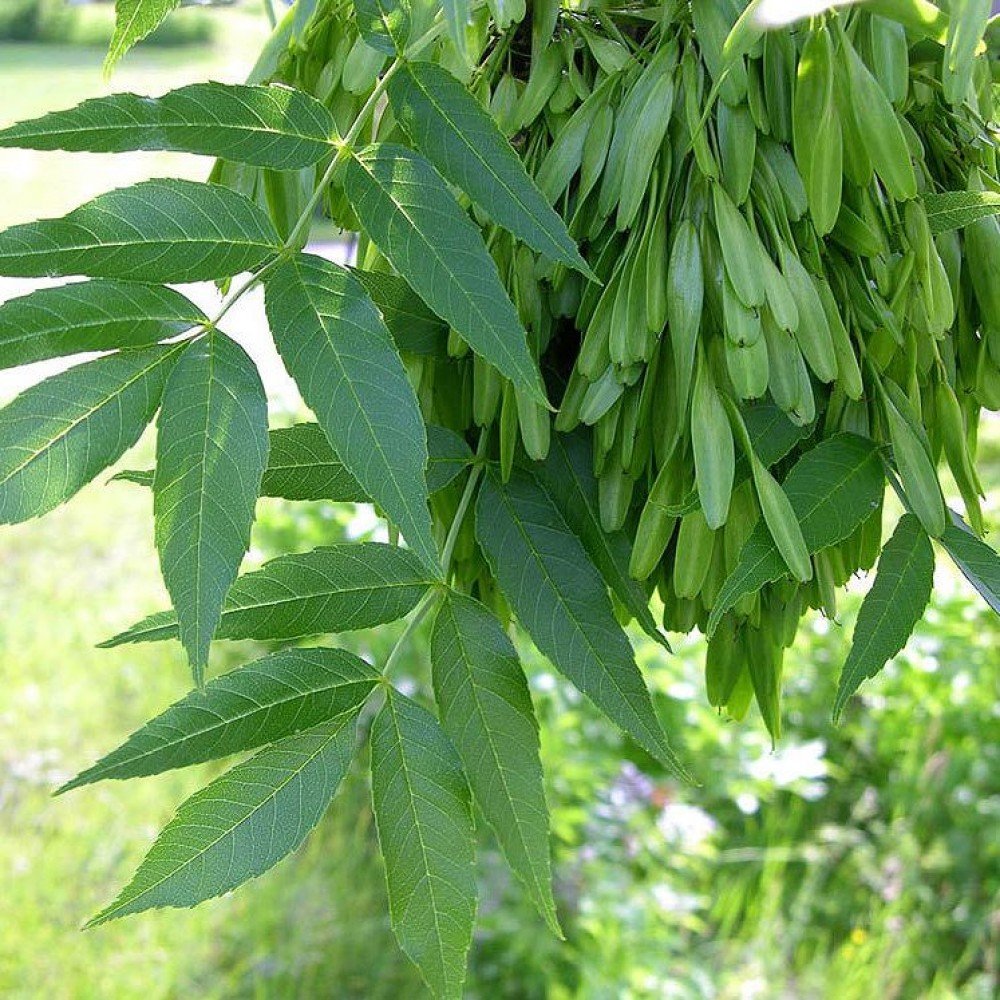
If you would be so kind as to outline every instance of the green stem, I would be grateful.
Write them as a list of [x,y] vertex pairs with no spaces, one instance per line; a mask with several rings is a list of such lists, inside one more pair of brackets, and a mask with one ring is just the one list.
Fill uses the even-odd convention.
[[277,19],[273,5],[273,0],[263,0],[263,5],[266,17],[272,30],[274,30],[277,26]]
[[403,632],[393,647],[384,665],[383,674],[388,675],[400,657],[409,639],[444,593],[444,589],[436,586],[428,591],[421,600]]

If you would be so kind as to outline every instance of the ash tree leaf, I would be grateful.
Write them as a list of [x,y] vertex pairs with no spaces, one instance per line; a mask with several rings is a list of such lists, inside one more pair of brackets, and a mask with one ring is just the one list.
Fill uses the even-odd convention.
[[931,232],[936,235],[944,232],[963,228],[980,220],[1000,214],[1000,192],[985,190],[983,191],[957,191],[924,194],[923,199]]
[[180,334],[207,321],[203,312],[180,293],[162,286],[96,279],[54,287],[44,288],[0,304],[0,369],[81,353],[148,346]]
[[363,488],[400,529],[407,542],[425,564],[436,571],[440,562],[431,527],[425,478],[427,455],[426,433],[416,397],[399,356],[377,309],[351,272],[319,257],[301,254],[283,263],[269,275],[265,284],[266,312],[280,355],[300,388],[304,401],[314,411],[335,452]]
[[407,64],[389,82],[387,92],[395,116],[418,148],[447,180],[469,195],[495,221],[544,256],[587,274],[591,274],[564,223],[526,171],[518,155],[476,98],[448,71],[430,62]]
[[848,700],[866,678],[874,677],[888,661],[902,650],[929,602],[933,580],[934,554],[929,537],[913,514],[905,513],[881,553],[874,581],[860,608],[848,657],[842,671],[833,709],[833,721],[838,722]]
[[373,804],[380,848],[384,859],[392,928],[404,952],[416,964],[433,994],[446,1000],[460,1000],[475,917],[477,894],[474,866],[473,823],[468,785],[458,755],[437,721],[428,711],[391,688],[385,703],[371,726],[371,759]]
[[460,435],[446,428],[435,425],[427,425],[427,433],[429,458],[426,477],[429,494],[434,494],[448,485],[464,471],[473,461],[473,454],[468,444]]
[[409,0],[354,0],[355,16],[359,31],[367,44],[383,54],[393,56],[404,51],[409,40],[411,25],[411,14]]
[[352,272],[361,282],[369,296],[378,308],[399,350],[406,353],[443,358],[447,356],[448,325],[432,312],[423,301],[404,280],[396,275],[353,268]]
[[516,469],[506,485],[492,472],[485,478],[477,501],[475,533],[500,588],[539,650],[613,721],[659,761],[678,774],[685,773],[660,726],[627,637],[618,624],[602,578],[576,535],[571,530],[550,496],[528,472]]
[[186,800],[159,836],[128,885],[111,904],[90,920],[88,927],[156,907],[189,907],[223,894],[260,875],[297,848],[322,817],[347,772],[355,748],[357,709],[303,732],[281,739],[234,767]]
[[647,595],[628,572],[631,550],[630,542],[623,531],[605,532],[600,522],[597,482],[593,473],[591,446],[585,431],[579,430],[569,434],[554,434],[546,461],[532,465],[538,483],[546,490],[567,524],[578,537],[606,583],[649,636],[669,651],[669,644],[657,627],[649,608]]
[[1000,616],[1000,555],[989,545],[974,535],[959,515],[953,511],[949,511],[951,521],[939,541],[965,577],[995,612]]
[[152,33],[179,4],[181,0],[115,0],[115,27],[104,65],[105,74],[109,74],[122,57],[137,43]]
[[540,374],[527,345],[527,335],[502,284],[496,265],[483,243],[479,230],[459,207],[439,174],[426,159],[399,145],[378,144],[358,152],[347,161],[344,177],[345,191],[366,232],[395,269],[440,317],[449,323],[472,348],[536,401],[546,401]]
[[176,179],[158,179],[105,193],[58,219],[45,219],[11,227],[0,233],[0,276],[33,277],[84,275],[158,283],[214,280],[257,268],[280,250],[280,239],[265,212],[246,196],[220,186]]
[[305,730],[360,708],[381,676],[375,669],[357,656],[340,649],[324,648],[287,649],[259,659],[209,681],[203,689],[194,690],[131,735],[126,742],[61,787],[59,793],[103,780],[120,780],[156,774],[253,749]]
[[549,824],[539,752],[539,733],[528,688],[515,648],[500,624],[485,606],[469,597],[449,592],[437,612],[431,638],[431,657],[434,692],[444,730],[458,750],[474,796],[494,832],[510,866],[524,884],[535,905],[554,934],[562,937],[553,897],[549,845]]
[[166,381],[158,424],[157,457],[153,484],[155,536],[164,580],[178,616],[180,638],[192,665],[196,683],[200,685],[212,638],[219,622],[224,600],[248,548],[256,503],[268,454],[267,399],[257,369],[242,347],[215,330],[188,345]]
[[24,391],[0,411],[0,524],[16,523],[45,514],[71,497],[134,444],[156,412],[168,373],[183,346],[151,348],[106,356],[62,372]]
[[[884,491],[884,472],[875,443],[856,434],[842,433],[825,440],[803,455],[789,473],[782,485],[799,523],[809,553],[813,554],[846,538],[877,508]],[[738,563],[724,583],[709,617],[707,632],[712,635],[724,615],[745,595],[753,593],[766,584],[787,575],[788,569],[763,519],[755,527],[740,553]]]
[[[299,501],[328,500],[338,502],[368,503],[372,500],[336,455],[319,425],[314,423],[305,423],[270,430],[268,464],[261,483],[260,496]],[[426,474],[428,492],[432,494],[444,488],[472,463],[473,456],[468,444],[455,431],[429,424],[426,428],[429,458]],[[154,470],[125,470],[111,478],[116,481],[124,481],[147,487],[152,486]]]
[[191,84],[155,98],[123,93],[90,99],[74,107],[0,129],[0,147],[111,153],[146,150],[168,150],[207,155],[230,161],[281,170],[307,169],[331,152],[330,137],[336,132],[332,116],[323,104],[304,92],[285,87],[231,85],[212,82]]
[[[277,640],[368,628],[399,619],[411,611],[434,580],[412,551],[386,544],[370,542],[345,544],[277,557],[258,570],[237,578],[226,598],[215,638]],[[173,611],[155,613],[101,645],[107,647],[136,642],[157,641],[178,637],[177,618]]]

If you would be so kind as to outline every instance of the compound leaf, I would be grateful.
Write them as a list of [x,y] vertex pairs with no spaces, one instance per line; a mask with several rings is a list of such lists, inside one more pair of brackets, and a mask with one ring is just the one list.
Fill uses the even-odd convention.
[[996,613],[1000,615],[1000,555],[990,546],[972,533],[958,514],[950,510],[950,521],[943,535],[939,540],[964,576]]
[[666,766],[679,773],[684,773],[660,726],[628,640],[615,618],[603,580],[578,538],[572,532],[547,492],[527,472],[516,469],[506,485],[492,472],[485,479],[477,501],[476,535],[501,589],[538,648],[615,723]]
[[542,255],[585,273],[590,273],[564,223],[526,171],[518,155],[476,98],[452,74],[431,62],[408,64],[389,81],[388,96],[396,117],[417,146],[447,180],[469,195],[495,221]]
[[553,898],[549,848],[549,824],[542,779],[538,731],[527,683],[514,647],[498,621],[484,605],[469,597],[449,592],[438,610],[430,642],[434,690],[443,728],[458,750],[474,795],[515,874],[522,880],[537,908],[555,934],[561,936]]
[[191,84],[155,98],[123,93],[90,99],[71,109],[58,111],[0,130],[0,147],[111,153],[144,150],[171,150],[212,156],[231,161],[282,170],[302,169],[314,164],[331,151],[330,138],[335,132],[333,117],[323,104],[304,92],[285,87],[231,85],[212,82]]
[[[402,618],[416,605],[433,579],[411,551],[382,543],[369,542],[338,545],[277,557],[259,570],[236,578],[224,604],[216,639],[286,639],[372,627]],[[127,643],[164,640],[178,635],[176,614],[168,611],[152,615],[100,645],[110,647]]]
[[59,793],[102,780],[120,780],[160,773],[249,750],[286,737],[359,708],[378,681],[379,673],[362,659],[343,650],[330,648],[295,648],[271,654],[209,681],[203,689],[194,690],[130,736],[126,742],[60,788]]
[[848,700],[864,679],[874,677],[890,659],[902,650],[929,602],[933,580],[934,554],[930,539],[914,515],[907,513],[902,516],[893,534],[881,552],[873,585],[863,600],[856,622],[851,649],[842,672],[833,709],[834,722],[838,721]]
[[460,1000],[476,910],[473,825],[468,786],[458,754],[431,713],[391,688],[386,702],[371,725],[371,757],[373,802],[380,847],[384,859],[392,925],[403,951],[412,959],[435,995],[450,1000]]
[[46,513],[71,497],[135,443],[156,412],[170,368],[184,345],[151,348],[106,356],[64,371],[24,391],[0,412],[0,524],[17,523]]
[[7,368],[79,353],[148,346],[165,339],[173,337],[207,321],[201,310],[178,292],[163,286],[96,279],[88,281],[41,289],[0,304],[0,368]]
[[89,922],[88,927],[155,907],[190,907],[231,890],[268,870],[300,845],[325,812],[348,769],[355,747],[357,709],[313,728],[278,741],[234,767],[184,802],[159,836],[132,879],[115,900]]
[[174,367],[164,390],[158,426],[157,457],[153,484],[156,545],[165,582],[178,616],[180,638],[192,665],[196,683],[200,683],[224,601],[248,547],[256,503],[268,454],[267,399],[257,369],[243,348],[218,331],[190,343]]
[[364,489],[402,531],[408,543],[428,567],[438,567],[438,552],[432,534],[425,479],[427,460],[426,434],[417,399],[397,351],[379,313],[352,272],[320,258],[304,254],[282,264],[266,280],[266,311],[279,352],[340,459]]
[[477,228],[457,204],[438,172],[422,157],[399,145],[377,144],[354,155],[347,161],[344,182],[346,193],[368,235],[393,266],[432,309],[456,330],[463,340],[523,390],[542,403],[546,399],[541,378],[527,345],[526,333],[500,281],[499,274]]
[[152,282],[190,282],[219,279],[259,267],[280,248],[280,240],[264,210],[243,195],[220,186],[176,179],[160,179],[147,181],[101,195],[64,216],[17,225],[0,232],[0,275],[19,277],[41,277],[80,275]]

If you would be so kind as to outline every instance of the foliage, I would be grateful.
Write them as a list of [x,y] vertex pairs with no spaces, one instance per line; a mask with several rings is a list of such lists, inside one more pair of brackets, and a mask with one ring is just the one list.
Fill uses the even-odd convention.
[[[783,658],[807,606],[834,614],[837,586],[879,558],[886,477],[907,508],[864,603],[837,706],[902,647],[926,602],[936,537],[992,604],[1000,558],[983,542],[975,448],[979,408],[998,404],[996,171],[990,69],[981,4],[920,20],[896,3],[834,13],[765,36],[756,10],[666,3],[649,24],[629,10],[582,12],[548,3],[526,12],[475,8],[465,2],[352,8],[332,0],[290,10],[246,86],[193,85],[155,100],[108,97],[0,131],[0,145],[99,152],[168,149],[220,157],[209,184],[167,178],[107,193],[65,215],[0,232],[0,274],[90,277],[91,283],[0,308],[2,338],[39,360],[108,345],[121,349],[32,387],[0,413],[0,521],[18,523],[52,510],[120,457],[159,410],[157,461],[151,480],[157,547],[174,610],[147,617],[106,645],[180,637],[200,686],[212,637],[287,640],[412,619],[379,671],[356,659],[356,686],[373,693],[371,736],[373,802],[395,933],[435,995],[460,996],[476,910],[472,802],[514,838],[500,843],[554,931],[544,803],[532,742],[510,741],[506,726],[536,726],[520,668],[502,629],[514,618],[558,669],[654,761],[686,775],[618,619],[633,617],[656,636],[647,601],[657,587],[667,630],[708,632],[708,698],[739,719],[755,698],[772,739],[781,734]],[[183,804],[124,891],[95,921],[153,906],[195,904],[259,874],[303,841],[347,773],[362,701],[283,727],[266,710],[264,727],[230,723],[209,757],[262,748]],[[262,283],[272,332],[331,453],[305,457],[327,500],[370,499],[409,547],[370,541],[284,556],[239,577],[259,493],[301,497],[304,487],[271,461],[266,405],[254,365],[220,328],[236,300]],[[435,716],[390,677],[412,630],[434,611]],[[338,223],[360,232],[358,270],[301,253],[319,203]],[[120,0],[108,67],[165,20],[176,0]],[[171,710],[190,728],[196,715],[227,719],[234,687],[259,684],[258,667],[241,667]],[[161,285],[217,280],[226,298],[206,320]],[[935,466],[942,455],[958,483],[973,531],[946,509]],[[205,760],[205,745],[191,729],[157,768]],[[113,290],[139,308],[109,329],[106,296]],[[400,331],[415,317],[434,333],[411,350]],[[128,744],[90,770],[112,775]],[[908,613],[883,625],[900,593]],[[554,423],[548,398],[562,392]]]

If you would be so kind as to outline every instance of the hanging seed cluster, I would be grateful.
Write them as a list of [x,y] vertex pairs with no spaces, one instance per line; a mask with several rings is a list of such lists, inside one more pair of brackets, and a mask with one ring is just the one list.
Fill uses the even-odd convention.
[[[741,717],[755,688],[767,724],[776,729],[782,655],[807,607],[835,614],[837,587],[875,562],[881,547],[881,508],[845,511],[835,542],[812,556],[782,482],[801,454],[846,431],[881,443],[910,509],[933,537],[945,531],[946,511],[936,469],[942,461],[952,470],[974,530],[983,531],[974,461],[979,410],[1000,408],[1000,225],[993,216],[953,229],[930,215],[924,197],[940,191],[997,191],[991,60],[979,41],[990,4],[964,4],[975,22],[936,38],[917,0],[878,0],[764,33],[738,0],[566,9],[548,0],[531,8],[492,0],[468,29],[468,60],[444,37],[425,53],[463,80],[490,111],[578,243],[594,279],[540,258],[481,215],[475,216],[548,380],[555,414],[519,392],[452,333],[445,358],[413,357],[409,362],[427,420],[488,440],[505,477],[518,462],[546,460],[553,436],[589,428],[603,530],[626,532],[632,544],[631,574],[660,596],[667,631],[710,630],[706,678],[710,701]],[[360,38],[351,6],[331,2],[298,48],[284,54],[275,75],[322,98],[346,132],[388,59]],[[722,588],[761,518],[786,564],[786,574],[713,616]],[[503,603],[467,524],[456,548],[456,580],[503,613]],[[326,208],[345,229],[359,228],[345,196],[333,188]],[[434,518],[445,528],[452,521],[460,489],[434,496]],[[390,270],[378,251],[362,237],[357,262],[369,272]],[[410,10],[412,38],[430,26],[434,8],[419,3]],[[375,139],[391,140],[401,126],[387,107],[375,128]],[[285,182],[271,208],[300,197]]]

